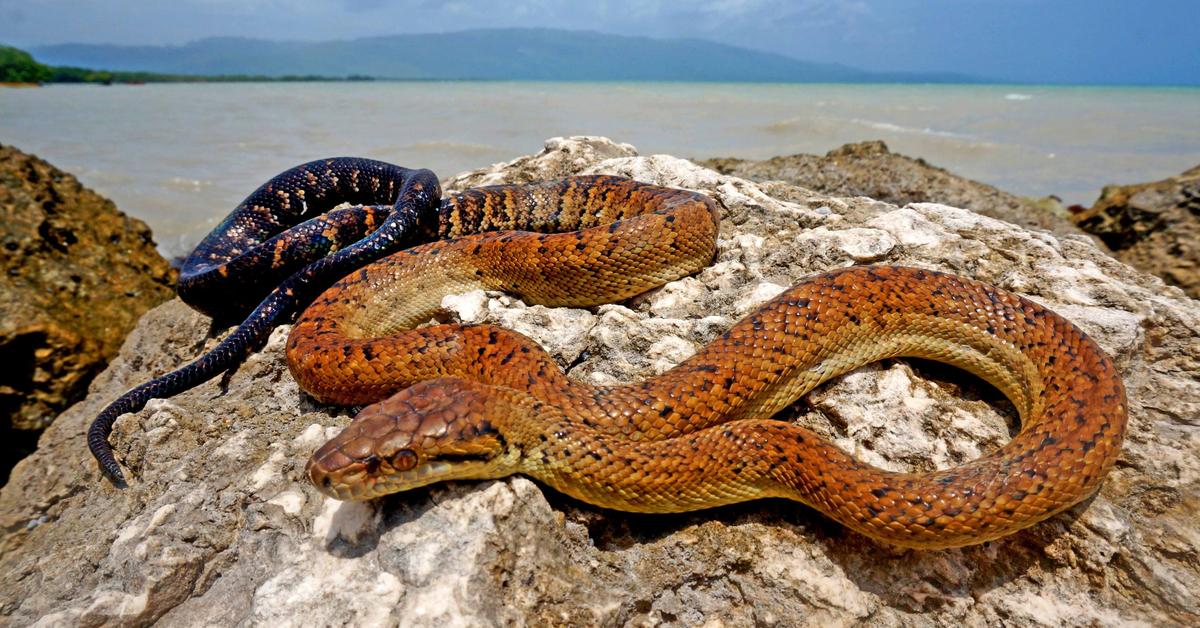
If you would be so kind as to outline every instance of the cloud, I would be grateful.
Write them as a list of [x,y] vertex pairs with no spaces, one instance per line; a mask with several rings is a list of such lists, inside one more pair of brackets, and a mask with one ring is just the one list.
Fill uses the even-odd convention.
[[505,3],[483,0],[107,0],[0,0],[0,42],[21,46],[63,43],[175,44],[213,36],[236,36],[282,40],[331,40],[420,32],[445,32],[478,28],[537,27],[592,30],[617,34],[675,38],[690,37],[765,50],[813,61],[842,63],[875,69],[945,70],[1024,80],[1144,80],[1144,76],[1175,76],[1189,84],[1200,80],[1196,64],[1182,61],[1197,58],[1199,41],[1190,30],[1200,17],[1196,0],[1160,0],[1153,12],[1125,0],[727,0],[511,0]]
[[[784,24],[799,28],[843,28],[871,9],[863,0],[598,0],[583,3],[567,0],[512,0],[504,4],[486,0],[185,0],[130,0],[98,3],[93,0],[0,0],[0,16],[11,18],[0,24],[0,36],[40,43],[69,40],[135,43],[175,43],[212,35],[234,35],[307,39],[364,36],[406,32],[433,32],[485,27],[555,27],[674,37],[710,37],[722,39],[726,33],[777,30]],[[28,32],[15,32],[17,19],[24,16]]]
[[348,12],[386,14],[398,16],[395,25],[396,31],[433,30],[444,31],[472,27],[542,26],[670,36],[707,36],[731,28],[778,28],[781,23],[803,28],[853,27],[872,11],[864,0],[594,0],[590,2],[575,2],[559,0],[514,0],[500,5],[489,0],[340,0],[339,4]]
[[341,4],[349,11],[354,12],[360,12],[373,11],[391,5],[396,4],[396,0],[341,0]]

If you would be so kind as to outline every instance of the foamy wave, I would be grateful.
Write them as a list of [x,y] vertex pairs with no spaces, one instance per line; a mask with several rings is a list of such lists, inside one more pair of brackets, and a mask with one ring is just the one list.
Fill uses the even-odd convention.
[[756,127],[770,133],[802,133],[811,132],[816,129],[836,126],[837,118],[823,116],[797,116],[774,121]]
[[180,177],[172,177],[166,180],[166,187],[171,188],[180,189],[199,190],[200,188],[207,187],[212,185],[212,181],[205,180],[191,179]]
[[409,144],[406,149],[416,151],[427,151],[444,152],[469,155],[481,155],[494,153],[503,150],[496,146],[485,144],[456,142],[450,141],[422,141]]
[[1029,94],[1015,93],[1009,93],[1004,96],[1005,100],[1016,101],[1025,101],[1033,99],[1033,95]]
[[916,134],[964,139],[974,139],[971,135],[938,130],[927,127],[923,128],[909,127],[898,125],[893,123],[877,121],[855,118],[850,120],[851,123],[858,124],[878,130],[897,133],[912,134]]

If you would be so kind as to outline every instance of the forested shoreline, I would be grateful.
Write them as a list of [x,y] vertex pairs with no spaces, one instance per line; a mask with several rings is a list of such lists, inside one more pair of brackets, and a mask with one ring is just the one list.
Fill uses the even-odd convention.
[[149,72],[112,71],[66,66],[53,66],[40,63],[27,52],[14,47],[0,46],[0,84],[17,85],[36,85],[60,83],[129,84],[156,83],[233,82],[243,82],[334,81],[371,81],[372,77],[355,75],[336,77],[313,75],[263,76],[259,75],[223,75],[205,76],[182,74],[168,74]]

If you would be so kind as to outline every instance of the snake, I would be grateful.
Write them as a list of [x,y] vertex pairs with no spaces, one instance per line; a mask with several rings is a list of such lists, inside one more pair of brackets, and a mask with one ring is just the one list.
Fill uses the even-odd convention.
[[[445,295],[477,289],[506,291],[528,302],[554,306],[589,307],[632,297],[705,268],[715,258],[721,214],[716,202],[702,194],[600,174],[539,183],[471,188],[441,200],[432,213],[419,213],[413,229],[431,240],[384,255],[354,269],[312,298],[291,329],[286,344],[287,366],[301,387],[319,402],[365,406],[346,427],[312,454],[305,473],[319,491],[338,500],[365,500],[450,480],[484,480],[522,474],[587,503],[615,510],[654,513],[690,511],[761,498],[787,498],[804,504],[858,533],[887,544],[924,549],[958,547],[1000,538],[1058,514],[1093,495],[1120,454],[1128,413],[1123,381],[1106,353],[1076,325],[1031,300],[965,277],[901,266],[851,266],[806,278],[753,311],[691,357],[658,376],[623,385],[595,386],[573,379],[534,341],[512,330],[487,324],[431,323]],[[823,383],[871,362],[898,357],[930,359],[956,366],[992,384],[1014,404],[1022,426],[1006,445],[962,465],[926,473],[891,472],[863,463],[813,431],[775,416]]]
[[[579,231],[543,235],[521,230],[469,235],[423,244],[362,268],[316,299],[293,326],[286,347],[289,369],[305,390],[324,403],[368,404],[341,433],[315,451],[305,470],[323,493],[342,500],[363,500],[448,480],[491,479],[522,473],[572,497],[610,509],[654,513],[688,511],[759,498],[782,497],[805,503],[860,534],[895,545],[930,549],[978,543],[1004,536],[1062,511],[1091,495],[1118,457],[1128,415],[1122,378],[1101,348],[1072,323],[1030,300],[972,280],[923,269],[886,266],[851,267],[808,278],[760,307],[690,358],[657,377],[619,386],[594,386],[572,379],[533,340],[495,325],[423,324],[436,314],[442,295],[469,290],[502,290],[538,304],[587,306],[627,297],[663,280],[703,268],[714,255],[720,215],[705,197],[612,178],[590,178],[554,183],[484,189],[456,201],[457,211],[472,216],[493,214],[509,224],[514,205],[531,217],[570,214]],[[1023,424],[1009,444],[966,464],[928,474],[886,472],[858,461],[811,430],[771,418],[815,387],[861,365],[892,357],[917,357],[948,363],[980,376],[1010,398]]]
[[222,322],[242,318],[242,322],[214,348],[192,362],[129,390],[108,404],[91,423],[87,432],[87,445],[103,474],[119,486],[125,486],[124,475],[107,440],[119,416],[143,409],[149,400],[177,395],[234,368],[265,343],[272,329],[295,318],[301,308],[350,270],[407,246],[428,235],[441,193],[437,175],[426,169],[410,169],[379,161],[355,157],[334,157],[301,164],[274,176],[247,197],[201,241],[181,265],[177,291],[184,302]]

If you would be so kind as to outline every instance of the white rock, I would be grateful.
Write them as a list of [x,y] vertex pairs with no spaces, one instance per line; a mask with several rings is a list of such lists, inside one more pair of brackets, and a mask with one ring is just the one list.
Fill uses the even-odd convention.
[[744,315],[755,309],[759,306],[785,291],[788,287],[769,282],[762,282],[755,286],[748,294],[737,300],[734,306],[734,311],[740,315]]
[[488,302],[487,294],[482,290],[474,290],[464,293],[447,295],[441,299],[441,307],[457,316],[458,320],[464,323],[476,323],[482,321],[487,310]]

